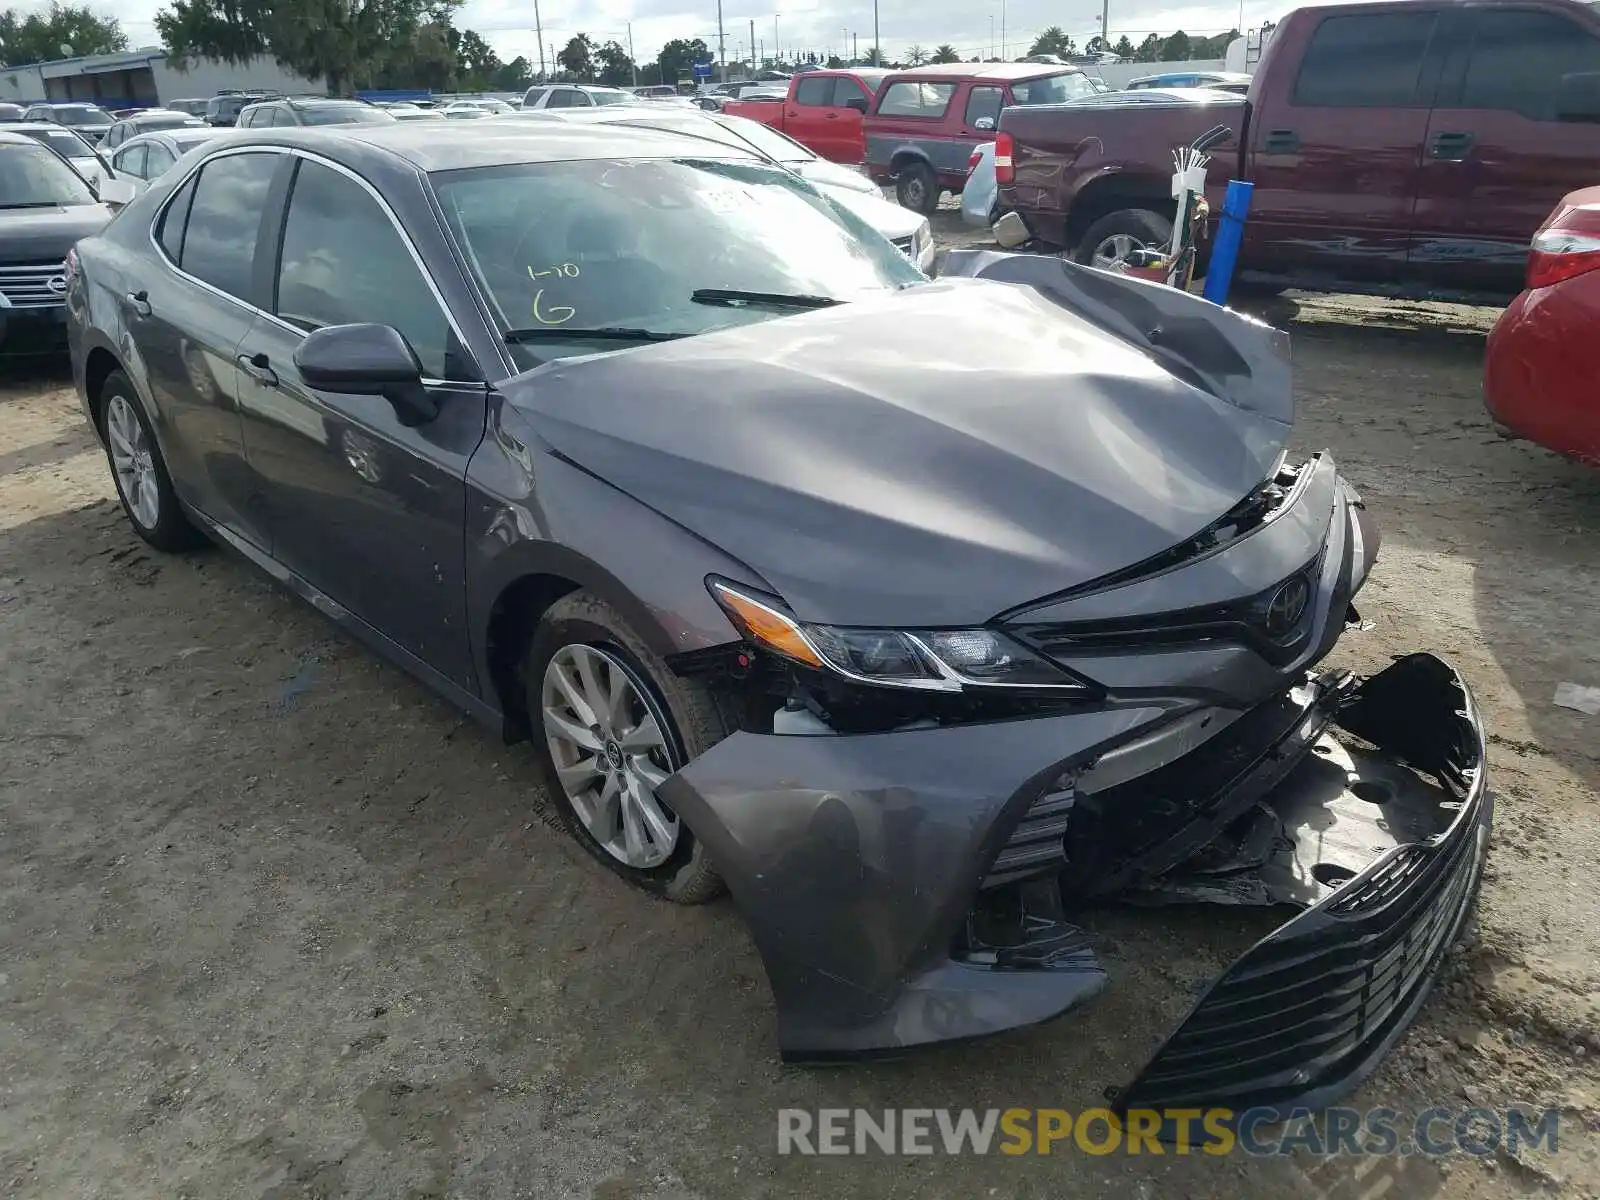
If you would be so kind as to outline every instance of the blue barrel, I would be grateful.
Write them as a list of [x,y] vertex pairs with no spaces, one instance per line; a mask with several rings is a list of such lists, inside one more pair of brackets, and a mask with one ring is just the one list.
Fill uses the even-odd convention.
[[1225,303],[1236,265],[1244,228],[1252,199],[1253,183],[1241,180],[1229,180],[1202,294],[1206,300],[1220,305]]

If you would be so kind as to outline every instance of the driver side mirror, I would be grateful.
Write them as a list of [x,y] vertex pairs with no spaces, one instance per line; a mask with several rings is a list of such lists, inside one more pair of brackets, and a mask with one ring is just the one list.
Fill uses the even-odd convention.
[[1568,73],[1560,77],[1556,89],[1556,114],[1559,120],[1566,122],[1600,122],[1600,72]]
[[438,404],[422,384],[421,366],[407,340],[391,326],[364,323],[323,327],[308,334],[295,351],[293,361],[304,382],[312,388],[338,394],[377,395],[388,400],[401,424],[412,428],[429,423],[438,416]]
[[973,124],[974,128],[981,131],[988,131],[994,129],[996,123],[994,118],[985,116],[977,118]]
[[97,200],[113,208],[120,208],[131,202],[137,194],[137,189],[131,181],[114,176],[101,180],[96,191]]
[[846,99],[843,106],[858,112],[864,115],[868,110],[868,103],[865,97],[855,96]]

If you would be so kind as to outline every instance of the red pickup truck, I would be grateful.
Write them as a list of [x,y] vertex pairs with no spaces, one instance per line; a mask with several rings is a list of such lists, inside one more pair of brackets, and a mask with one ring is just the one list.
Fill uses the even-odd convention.
[[1137,245],[1166,242],[1172,229],[1171,151],[1218,123],[1230,124],[1236,136],[1213,154],[1209,175],[1213,213],[1229,177],[1254,181],[1253,201],[1237,266],[1241,284],[1466,299],[1503,298],[1520,290],[1531,235],[1562,195],[1600,180],[1600,12],[1569,0],[1390,0],[1296,10],[1283,19],[1266,45],[1244,103],[1174,101],[1156,105],[1007,108],[1001,113],[995,156],[1001,208],[1017,211],[1036,239],[1083,262],[1107,262]]
[[756,120],[777,129],[831,161],[858,165],[864,158],[862,122],[877,88],[889,71],[865,68],[844,70],[816,70],[795,75],[790,80],[786,97],[781,100],[730,100],[722,108],[723,113]]

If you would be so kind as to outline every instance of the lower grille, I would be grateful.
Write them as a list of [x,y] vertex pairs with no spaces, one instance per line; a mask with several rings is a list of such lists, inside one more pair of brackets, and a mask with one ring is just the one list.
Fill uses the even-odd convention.
[[899,249],[908,257],[914,257],[915,249],[915,240],[914,236],[909,236],[905,237],[897,238],[892,239],[893,244]]
[[1076,793],[1068,780],[1065,786],[1048,791],[1033,802],[999,853],[981,887],[988,889],[1028,876],[1059,870],[1066,865],[1065,838]]
[[9,265],[0,266],[0,293],[9,308],[34,308],[59,306],[65,302],[65,264],[60,260],[51,262]]

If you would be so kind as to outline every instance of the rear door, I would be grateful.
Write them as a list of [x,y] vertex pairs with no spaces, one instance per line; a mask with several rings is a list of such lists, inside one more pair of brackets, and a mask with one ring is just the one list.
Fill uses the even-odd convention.
[[[270,519],[273,557],[453,683],[470,689],[474,677],[465,625],[464,542],[466,464],[484,433],[488,396],[428,275],[385,205],[356,176],[318,161],[300,159],[265,269],[270,316],[261,317],[239,350],[242,405],[252,467],[260,479]],[[401,425],[392,406],[382,397],[325,393],[306,386],[294,366],[294,352],[309,331],[330,325],[365,322],[390,325],[405,336],[422,365],[426,385],[439,401],[439,418],[416,429]]]
[[[1241,263],[1249,269],[1319,281],[1399,279],[1404,273],[1423,145],[1443,51],[1436,38],[1440,20],[1436,10],[1408,8],[1397,12],[1370,11],[1322,17],[1310,32],[1295,78],[1289,82],[1286,102],[1265,105],[1251,120],[1251,176],[1254,188]],[[1293,47],[1274,47],[1279,56],[1292,57]]]
[[1556,87],[1564,73],[1600,72],[1600,28],[1549,8],[1496,8],[1461,10],[1450,56],[1426,135],[1410,260],[1413,272],[1442,287],[1513,294],[1521,288],[1530,237],[1564,195],[1600,179],[1600,125],[1559,120]]

